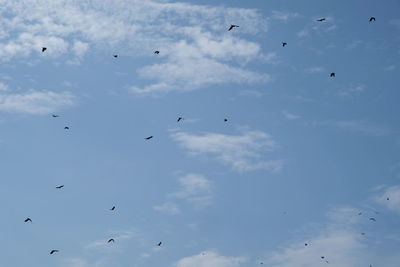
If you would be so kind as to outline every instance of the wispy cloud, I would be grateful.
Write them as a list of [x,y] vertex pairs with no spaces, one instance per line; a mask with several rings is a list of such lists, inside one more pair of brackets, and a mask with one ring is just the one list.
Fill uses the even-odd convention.
[[283,110],[282,113],[285,117],[286,119],[291,120],[295,120],[301,118],[301,116],[293,114],[285,110]]
[[311,21],[310,23],[306,24],[306,26],[301,30],[297,33],[297,36],[302,38],[312,36],[310,35],[318,34],[322,34],[334,31],[337,27],[335,20],[335,18],[328,16],[327,16],[325,21],[321,22],[317,22],[316,20],[321,17],[314,17]]
[[272,10],[271,18],[277,20],[286,22],[290,20],[302,17],[303,16],[296,12],[280,11],[275,11],[277,10],[273,11]]
[[346,88],[344,88],[337,93],[339,96],[344,97],[349,97],[357,95],[365,91],[366,85],[364,84],[355,84],[357,85],[352,85]]
[[307,73],[313,74],[316,73],[321,73],[326,71],[324,67],[318,66],[313,66],[315,67],[306,68],[305,71]]
[[343,131],[356,132],[362,133],[367,135],[376,136],[383,136],[387,135],[391,133],[390,129],[388,129],[385,127],[374,124],[369,122],[365,120],[337,120],[335,121],[330,121],[318,122],[315,124],[320,125],[324,125],[333,127]]
[[160,205],[153,206],[153,210],[163,213],[171,215],[176,215],[181,213],[181,211],[178,205],[174,203],[170,202],[166,202]]
[[180,132],[170,135],[176,141],[192,155],[210,155],[222,163],[230,165],[235,170],[241,172],[251,171],[259,169],[264,169],[276,172],[281,170],[283,163],[281,160],[264,160],[265,152],[274,152],[277,148],[277,144],[269,134],[259,131],[252,131],[248,130],[239,135],[228,135],[216,133],[207,133],[200,135],[192,134],[184,132]]
[[205,251],[200,254],[184,258],[179,260],[175,265],[177,267],[236,267],[243,266],[246,260],[242,257],[230,257],[224,256],[212,251]]

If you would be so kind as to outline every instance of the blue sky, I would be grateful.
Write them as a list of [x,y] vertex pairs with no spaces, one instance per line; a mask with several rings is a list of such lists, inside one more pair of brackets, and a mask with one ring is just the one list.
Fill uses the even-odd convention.
[[[394,267],[400,263],[400,165],[399,108],[400,6],[398,1],[357,0],[345,2],[271,0],[267,1],[180,1],[145,0],[29,1],[16,0],[0,2],[0,69],[0,201],[2,205],[0,266],[85,267],[121,266],[228,267],[266,266],[277,267],[315,267],[327,265],[341,267],[367,266]],[[231,23],[241,26],[228,32]],[[367,22],[371,16],[377,17],[375,22]],[[60,251],[49,256],[52,248]],[[23,223],[28,216],[33,223]],[[54,188],[65,184],[61,191]],[[325,22],[315,22],[324,16]],[[112,237],[116,243],[106,243]]]

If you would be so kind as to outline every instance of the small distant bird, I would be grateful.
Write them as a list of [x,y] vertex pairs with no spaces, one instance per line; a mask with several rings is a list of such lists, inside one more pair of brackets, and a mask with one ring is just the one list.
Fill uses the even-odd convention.
[[42,47],[42,53],[46,51],[48,49],[46,47]]
[[155,53],[153,54],[159,54],[161,52],[157,50],[153,52]]
[[57,186],[56,189],[60,189],[64,187],[64,185],[59,185],[61,186]]
[[319,22],[322,22],[326,20],[326,18],[321,18],[316,20]]
[[115,240],[111,238],[111,239],[108,240],[107,243],[113,242],[114,244]]
[[114,206],[109,210],[114,211],[115,210],[115,206]]
[[55,118],[59,117],[59,115],[53,114],[52,113],[52,117]]
[[162,244],[162,242],[160,242],[156,245],[160,247]]
[[389,197],[387,197],[388,202],[389,201]]
[[231,25],[228,30],[229,31],[230,31],[235,28],[240,27],[237,25]]
[[365,235],[365,233],[361,233],[361,235]]
[[286,42],[282,42],[282,46],[284,47],[288,45],[287,44]]
[[27,218],[23,221],[26,222],[31,222],[33,221],[29,218]]
[[306,243],[303,245],[308,246],[308,244]]
[[65,130],[69,130],[70,128],[67,126],[64,127]]
[[229,120],[225,118],[224,121],[225,122],[227,122]]
[[330,77],[336,77],[336,72],[335,74],[334,72],[330,74]]
[[321,259],[324,259],[325,257],[326,256],[321,256]]
[[265,263],[261,262],[260,261],[260,265],[263,265]]
[[50,253],[50,255],[55,253],[60,251],[58,250],[51,250]]
[[373,218],[369,218],[369,220],[376,222],[376,219],[372,217]]
[[145,138],[147,140],[149,140],[153,138],[153,136],[150,136]]
[[115,58],[118,58],[118,55],[116,54],[112,56]]
[[181,121],[182,120],[184,119],[182,117],[178,117],[177,122]]
[[369,22],[376,21],[376,18],[375,17],[371,17],[369,20]]
[[358,215],[362,215],[362,212],[359,212]]

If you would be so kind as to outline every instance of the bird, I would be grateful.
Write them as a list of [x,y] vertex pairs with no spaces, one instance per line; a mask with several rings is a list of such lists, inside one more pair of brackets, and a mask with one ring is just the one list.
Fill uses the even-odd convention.
[[70,128],[67,126],[64,127],[65,130],[69,130]]
[[229,120],[226,118],[225,117],[224,122],[227,122]]
[[118,55],[116,54],[113,55],[114,58],[118,58]]
[[389,201],[389,197],[387,197],[388,202]]
[[326,18],[321,18],[316,20],[319,22],[322,22],[326,20]]
[[371,17],[369,20],[369,22],[376,21],[376,18],[375,17]]
[[26,222],[31,222],[33,221],[29,218],[27,218],[23,221]]
[[361,235],[365,235],[364,231],[362,234],[361,232]]
[[58,250],[51,250],[50,253],[50,255],[55,253],[60,251]]
[[42,47],[42,53],[46,51],[48,49],[46,47]]
[[336,73],[332,72],[330,75],[330,77],[336,77]]
[[116,207],[114,206],[109,210],[114,211]]
[[160,247],[162,243],[161,241],[156,245]]
[[64,185],[59,185],[61,186],[57,186],[56,189],[60,189],[64,187]]
[[234,28],[239,27],[238,25],[232,25],[234,24],[230,25],[229,29],[227,30],[230,31]]
[[282,42],[282,46],[284,47],[288,45],[287,44],[286,42]]
[[52,113],[52,117],[55,118],[59,117],[59,115],[53,114]]
[[155,53],[153,54],[159,54],[161,52],[157,50],[153,52]]
[[376,222],[376,219],[372,217],[370,218],[368,219],[375,222]]
[[306,246],[308,246],[308,243],[303,244]]
[[184,119],[182,117],[178,117],[177,122],[181,121],[182,120]]
[[362,212],[359,212],[358,215],[362,215]]
[[150,137],[146,137],[145,140],[149,140],[153,138],[153,136],[148,136]]
[[115,240],[111,238],[111,239],[108,240],[107,243],[113,242],[114,244]]

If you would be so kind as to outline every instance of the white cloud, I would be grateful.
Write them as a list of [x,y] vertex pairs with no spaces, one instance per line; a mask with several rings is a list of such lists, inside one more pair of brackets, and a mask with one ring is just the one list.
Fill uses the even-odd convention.
[[271,18],[274,19],[286,22],[292,19],[293,19],[297,18],[302,17],[299,13],[294,12],[276,11],[272,11],[272,13]]
[[284,163],[280,160],[264,160],[265,152],[272,152],[276,150],[277,144],[269,134],[259,131],[246,131],[241,135],[229,135],[214,133],[206,133],[202,135],[198,135],[182,132],[176,133],[170,136],[183,147],[188,150],[191,155],[212,155],[219,161],[225,164],[231,165],[234,170],[241,172],[250,171],[260,169],[264,169],[272,171],[279,171],[282,167]]
[[311,67],[304,70],[306,71],[304,72],[313,74],[316,73],[321,73],[326,71],[324,67],[316,66],[315,67]]
[[89,44],[84,42],[79,41],[75,41],[72,49],[77,57],[80,58],[86,53],[89,48]]
[[179,206],[177,204],[170,202],[166,202],[160,205],[153,206],[153,209],[156,211],[164,213],[171,215],[176,215],[181,213]]
[[376,201],[381,204],[383,205],[390,210],[392,210],[400,213],[400,185],[394,185],[396,186],[386,187],[384,191],[380,196],[376,197]]
[[366,86],[363,84],[358,84],[356,85],[351,85],[350,87],[346,88],[343,89],[338,92],[338,95],[344,97],[349,97],[355,95],[357,95],[361,93],[365,90]]
[[23,113],[36,114],[48,114],[57,110],[64,107],[73,105],[75,98],[71,93],[65,92],[39,91],[31,90],[23,93],[0,93],[0,111]]
[[237,267],[242,266],[246,259],[239,257],[230,257],[219,255],[218,253],[210,251],[206,251],[196,255],[189,257],[184,258],[178,261],[175,265],[177,267]]
[[174,193],[170,194],[171,197],[184,199],[189,202],[194,204],[195,206],[202,207],[206,206],[210,204],[212,200],[212,192],[213,182],[207,179],[203,175],[191,173],[179,178],[180,186],[180,190]]
[[291,120],[295,120],[301,118],[301,116],[293,114],[285,110],[283,110],[282,113],[285,117],[286,119]]
[[335,121],[332,121],[318,122],[315,124],[320,125],[324,125],[333,127],[338,129],[341,130],[352,132],[357,132],[373,136],[383,136],[387,135],[391,133],[390,129],[388,129],[382,126],[376,125],[364,120],[339,120]]

